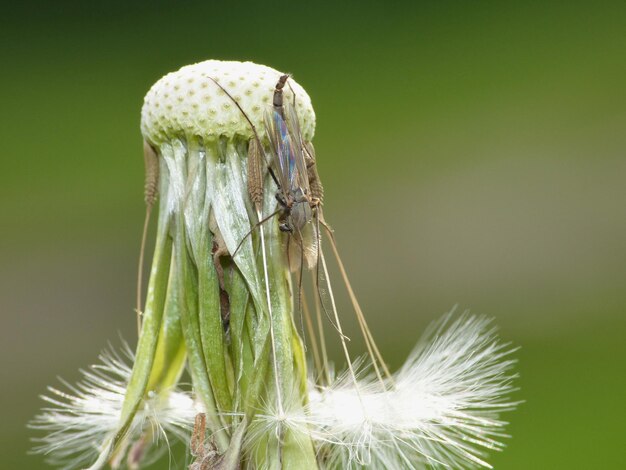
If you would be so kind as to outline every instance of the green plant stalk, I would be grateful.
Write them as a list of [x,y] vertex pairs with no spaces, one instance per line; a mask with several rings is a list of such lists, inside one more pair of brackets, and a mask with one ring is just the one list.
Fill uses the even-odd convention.
[[[307,399],[306,391],[307,381],[306,362],[301,340],[294,325],[293,312],[293,297],[285,249],[281,239],[281,235],[275,222],[268,235],[269,255],[269,273],[272,296],[273,310],[273,320],[276,342],[276,356],[282,389],[282,396],[286,397],[295,394],[299,400],[290,401],[290,411],[300,411]],[[279,459],[283,469],[317,469],[314,449],[309,435],[290,428],[285,430],[280,448],[280,455],[272,455],[272,460]]]

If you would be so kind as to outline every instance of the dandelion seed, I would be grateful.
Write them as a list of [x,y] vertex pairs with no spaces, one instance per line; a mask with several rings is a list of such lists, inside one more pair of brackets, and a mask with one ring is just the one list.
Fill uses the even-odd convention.
[[509,395],[514,389],[511,369],[516,361],[510,357],[513,350],[510,345],[499,341],[489,319],[464,314],[454,321],[449,314],[426,335],[394,377],[394,385],[383,391],[374,376],[364,377],[360,381],[361,408],[353,382],[347,376],[337,380],[331,387],[312,393],[307,411],[314,424],[316,436],[329,455],[328,461],[331,468],[354,468],[365,465],[375,468],[422,468],[426,465],[456,468],[491,467],[484,459],[486,450],[500,450],[505,422],[498,419],[501,413],[512,409],[518,404],[511,401]]
[[[45,436],[32,439],[36,444],[34,452],[44,454],[50,464],[67,470],[91,466],[109,445],[118,427],[134,356],[125,344],[121,354],[111,349],[103,352],[99,357],[100,362],[81,372],[83,379],[74,386],[62,381],[67,391],[49,387],[48,394],[41,397],[49,404],[28,424],[32,429],[45,432]],[[188,394],[176,389],[155,394],[145,402],[134,418],[126,439],[126,447],[135,445],[135,453],[132,459],[137,461],[140,456],[142,463],[150,462],[166,449],[150,445],[159,441],[168,442],[171,438],[185,439],[198,408]]]

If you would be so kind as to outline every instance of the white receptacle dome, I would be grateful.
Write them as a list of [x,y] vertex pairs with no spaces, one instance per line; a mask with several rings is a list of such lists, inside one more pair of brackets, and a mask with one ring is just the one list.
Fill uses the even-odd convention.
[[[146,140],[155,146],[174,137],[191,136],[212,140],[222,137],[232,138],[239,137],[247,139],[253,136],[251,126],[233,101],[236,100],[255,126],[260,136],[264,135],[264,113],[271,105],[275,86],[282,73],[269,67],[249,62],[209,60],[181,68],[166,75],[154,84],[145,97],[141,117],[141,131]],[[284,90],[285,99],[293,100],[292,89],[296,96],[296,108],[304,140],[312,140],[315,128],[315,117],[310,98],[301,86],[290,78]],[[231,95],[232,99],[211,79],[215,80]]]

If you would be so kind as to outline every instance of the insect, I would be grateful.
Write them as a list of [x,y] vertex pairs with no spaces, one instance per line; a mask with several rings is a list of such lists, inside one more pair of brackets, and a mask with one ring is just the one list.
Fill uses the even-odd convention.
[[[280,231],[288,234],[288,256],[291,270],[296,271],[298,267],[302,268],[304,264],[310,268],[314,266],[316,261],[318,228],[310,223],[318,213],[323,199],[323,188],[317,172],[313,145],[309,142],[303,142],[299,121],[295,108],[295,93],[293,93],[293,104],[284,100],[283,90],[290,75],[280,75],[274,91],[271,109],[266,111],[264,118],[266,135],[270,143],[269,147],[272,161],[268,162],[261,139],[254,125],[237,101],[215,80],[211,78],[216,84],[237,106],[251,127],[254,136],[249,140],[248,155],[248,191],[260,220],[241,241],[231,256],[236,255],[246,238],[252,234],[256,228],[278,215]],[[266,167],[277,187],[275,196],[280,208],[265,218],[261,217],[263,196],[264,169]]]
[[271,111],[266,112],[265,117],[266,133],[270,142],[270,148],[279,177],[279,188],[275,196],[282,208],[279,218],[279,229],[284,232],[293,233],[302,229],[313,218],[313,213],[319,202],[312,197],[310,193],[308,173],[305,162],[305,150],[295,108],[289,102],[283,103],[283,89],[289,76],[283,74],[276,85],[273,97],[273,106]]
[[[320,345],[324,358],[315,361],[324,363],[320,367],[326,374],[326,382],[330,381],[328,374],[329,368],[325,353],[323,329],[319,320],[319,309],[323,310],[339,334],[346,358],[355,383],[356,378],[346,344],[347,337],[343,333],[328,275],[327,265],[321,247],[320,226],[324,228],[357,318],[374,370],[381,383],[386,383],[383,376],[391,381],[391,375],[378,349],[352,288],[337,249],[332,230],[325,222],[322,213],[323,187],[317,171],[315,151],[312,143],[303,140],[295,105],[295,92],[293,102],[285,101],[283,91],[288,82],[289,75],[280,75],[274,90],[272,104],[265,114],[265,131],[270,143],[271,165],[266,159],[261,140],[254,125],[237,102],[219,83],[215,82],[231,99],[240,110],[252,128],[253,136],[249,141],[248,156],[248,189],[250,197],[257,210],[259,221],[246,236],[244,240],[257,228],[278,215],[279,229],[287,235],[289,264],[292,272],[301,271],[298,283],[299,297],[302,292],[303,265],[315,269],[314,285],[317,295],[318,324]],[[277,187],[275,195],[279,208],[268,216],[262,218],[263,172],[264,164]],[[243,239],[231,256],[234,258],[242,243]],[[313,337],[313,349],[318,350]],[[311,321],[307,315],[307,325]]]
[[[265,114],[265,129],[270,145],[270,152],[273,162],[274,172],[277,176],[277,190],[275,195],[280,207],[278,211],[279,230],[290,234],[288,241],[288,255],[292,271],[298,266],[302,269],[305,260],[308,267],[312,267],[315,263],[317,255],[317,226],[309,223],[317,216],[321,202],[322,188],[317,171],[311,172],[315,165],[314,149],[309,142],[304,144],[295,105],[295,93],[293,103],[284,100],[283,90],[290,75],[281,75],[275,87],[272,106]],[[311,188],[311,182],[316,190],[314,194]]]
[[[276,194],[276,198],[281,206],[279,218],[281,231],[299,235],[297,239],[304,257],[306,240],[302,237],[302,230],[314,218],[316,223],[312,227],[315,237],[313,252],[315,256],[314,260],[307,259],[307,266],[316,266],[315,286],[322,308],[339,334],[350,370],[356,380],[342,330],[331,286],[328,277],[327,265],[321,248],[320,225],[327,231],[329,241],[351,301],[375,371],[380,381],[384,384],[383,375],[391,380],[391,375],[380,353],[352,288],[336,246],[332,231],[323,219],[322,211],[323,187],[317,171],[314,149],[312,143],[303,141],[295,106],[295,93],[293,104],[283,100],[283,89],[290,75],[281,75],[274,90],[272,110],[265,114],[266,131],[271,144],[270,148],[279,174],[280,186]],[[302,276],[302,262],[300,280]]]

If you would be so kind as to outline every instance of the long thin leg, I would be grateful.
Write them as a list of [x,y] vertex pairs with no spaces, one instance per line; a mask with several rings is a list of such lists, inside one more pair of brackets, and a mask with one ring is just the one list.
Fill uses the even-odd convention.
[[302,232],[298,230],[298,235],[300,239],[300,262],[298,283],[297,306],[297,310],[300,315],[300,325],[303,337],[303,344],[306,349],[306,342],[305,331],[303,322],[302,303],[302,284],[304,269],[304,245],[303,241]]
[[260,221],[255,224],[239,243],[235,250],[231,256],[234,259],[236,255],[244,242],[254,231],[256,229],[276,215],[282,210],[280,209],[279,209],[274,212]]
[[315,378],[316,384],[320,377],[325,371],[323,363],[321,358],[319,349],[318,340],[312,320],[310,312],[304,292],[302,294],[302,302],[303,314],[309,335],[312,349],[315,368],[318,371]]
[[369,353],[373,360],[373,364],[378,376],[379,380],[384,383],[376,365],[377,360],[383,369],[387,379],[393,381],[391,374],[378,348],[364,316],[352,287],[337,249],[333,234],[329,227],[323,222],[324,227],[328,231],[329,235],[330,244],[336,259],[345,285],[348,291],[349,296],[355,310],[360,327],[364,336]]
[[[323,260],[321,245],[321,241],[318,240],[316,269],[315,284],[315,288],[319,302],[324,313],[328,320],[335,329],[344,338],[349,340],[350,339],[340,332],[340,329],[331,315],[326,306],[324,301],[320,284],[320,280],[325,278],[325,283],[331,296],[332,296],[332,291],[327,274],[323,277],[323,273],[319,270],[322,265],[321,261]],[[320,221],[318,216],[315,221],[318,226],[318,234],[319,232],[319,225]],[[334,298],[331,298],[332,303],[334,306]]]
[[[328,355],[326,345],[324,326],[320,304],[319,298],[317,295],[313,295],[314,301],[316,319],[317,329],[319,331],[320,339],[320,345],[322,360],[324,375],[326,384],[331,384],[330,375],[330,371]],[[315,290],[317,286],[315,279],[311,277],[313,290]]]
[[[273,311],[272,308],[270,290],[268,268],[265,241],[263,228],[262,225],[260,230],[261,244],[261,248],[263,260],[263,269],[266,292],[266,298],[270,323],[270,334],[273,363],[273,368],[279,413],[282,417],[284,415],[281,386],[281,381],[279,375],[274,327]],[[258,211],[258,217],[260,218],[262,214]],[[259,222],[260,225],[263,222]]]

